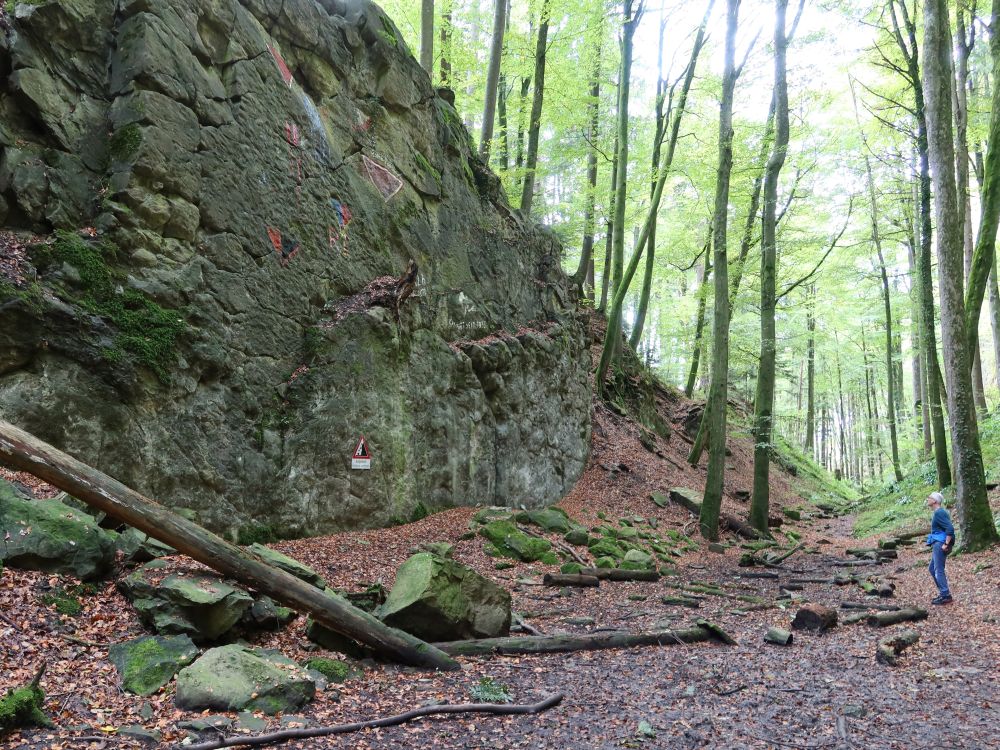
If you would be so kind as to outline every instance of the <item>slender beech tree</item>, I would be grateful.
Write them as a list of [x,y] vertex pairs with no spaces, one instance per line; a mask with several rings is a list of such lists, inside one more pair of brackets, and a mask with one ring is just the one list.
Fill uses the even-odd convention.
[[421,29],[420,52],[420,63],[423,68],[429,75],[433,74],[434,17],[434,0],[421,0]]
[[941,320],[950,430],[952,440],[958,514],[964,547],[976,551],[997,541],[998,537],[986,494],[984,470],[972,389],[971,358],[968,343],[963,287],[962,217],[959,213],[954,166],[954,145],[952,131],[952,77],[948,6],[946,0],[924,0],[924,85],[926,96],[928,141],[934,185],[934,198],[939,287],[941,302]]
[[751,525],[763,534],[768,534],[769,494],[769,476],[773,422],[776,358],[776,306],[777,246],[776,239],[778,180],[786,158],[789,142],[789,114],[788,110],[786,17],[788,0],[775,0],[774,56],[774,89],[775,135],[772,150],[765,169],[763,187],[763,205],[761,247],[761,302],[760,321],[761,343],[752,432],[754,439],[754,466],[751,504],[749,518]]
[[698,295],[696,310],[694,338],[690,367],[684,391],[686,398],[692,398],[700,365],[700,360],[703,344],[708,292],[710,282],[711,268],[710,262],[711,254],[711,227],[703,249],[704,257],[703,263],[697,273]]
[[588,131],[587,182],[583,222],[584,226],[583,239],[580,262],[572,278],[573,284],[580,289],[584,296],[593,299],[594,295],[593,253],[595,233],[595,211],[598,170],[598,154],[597,141],[599,134],[599,116],[603,23],[601,23],[597,39],[590,81],[588,107]]
[[[621,282],[615,285],[608,317],[609,325],[596,375],[596,382],[600,395],[605,395],[606,378],[609,366],[620,344],[622,332],[620,324],[615,326],[614,321],[620,321],[624,301],[648,240],[652,225],[656,221],[664,187],[670,170],[664,166],[672,160],[680,124],[680,117],[684,110],[684,94],[683,92],[671,127],[671,140],[664,155],[664,164],[660,165],[656,184],[646,217],[641,230],[634,244],[635,249],[627,267],[623,272]],[[706,28],[712,5],[710,0],[708,8],[696,35],[689,64],[685,77],[685,93],[690,87],[699,54],[704,44]]]
[[805,450],[810,457],[815,455],[814,443],[815,421],[815,334],[816,327],[815,310],[816,289],[814,284],[809,286],[807,294],[806,309],[807,351],[807,388],[806,411],[806,427],[804,445]]
[[452,86],[452,69],[451,65],[452,37],[453,28],[452,21],[453,0],[443,0],[440,32],[441,52],[439,65],[441,86],[448,87]]
[[889,0],[889,12],[894,38],[906,65],[898,70],[912,90],[914,101],[913,113],[917,128],[916,143],[919,179],[919,198],[918,207],[920,244],[917,256],[918,274],[916,278],[921,305],[922,334],[920,338],[925,371],[926,397],[929,407],[938,486],[943,487],[951,485],[951,472],[949,464],[942,406],[942,387],[938,362],[933,293],[932,258],[931,184],[924,91],[922,85],[916,27],[916,0],[911,14],[906,0]]
[[525,217],[530,216],[533,202],[534,192],[544,93],[546,58],[548,43],[550,0],[542,0],[536,44],[532,102],[528,128],[528,138],[525,171],[523,177],[520,210]]
[[[993,0],[990,47],[992,61],[993,81],[987,150],[980,183],[981,201],[981,216],[969,276],[969,282],[965,300],[966,326],[966,340],[971,351],[978,350],[978,327],[981,308],[989,277],[994,272],[996,236],[1000,222],[1000,87],[997,76],[1000,72],[1000,0]],[[997,363],[1000,368],[1000,352],[997,352]]]
[[507,0],[494,0],[495,7],[492,38],[485,87],[483,118],[479,151],[479,155],[484,162],[488,163],[492,146],[494,123],[506,21]]
[[710,383],[706,407],[707,411],[705,427],[709,454],[705,490],[699,521],[701,535],[712,540],[717,539],[724,482],[729,363],[729,326],[730,320],[728,300],[729,290],[727,244],[728,210],[733,153],[733,127],[732,122],[735,85],[739,72],[736,66],[735,50],[740,0],[727,0],[727,17],[719,124],[719,152],[713,218],[713,261],[715,301],[713,315],[713,342]]

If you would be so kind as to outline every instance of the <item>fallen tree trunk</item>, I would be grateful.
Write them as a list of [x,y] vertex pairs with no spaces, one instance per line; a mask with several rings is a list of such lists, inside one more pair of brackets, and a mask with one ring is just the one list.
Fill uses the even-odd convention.
[[637,581],[640,582],[657,582],[660,578],[660,574],[655,570],[628,570],[609,568],[583,568],[580,572],[581,575],[595,577],[602,580],[609,580],[615,582]]
[[269,745],[299,739],[350,733],[372,728],[395,726],[426,716],[473,713],[499,715],[513,715],[536,714],[554,707],[564,699],[564,693],[557,693],[549,696],[535,704],[450,704],[426,706],[397,715],[366,721],[334,726],[297,729],[288,729],[262,735],[222,738],[185,746],[186,750],[215,750],[228,747]]
[[301,613],[307,613],[323,626],[363,644],[382,656],[410,665],[446,670],[461,669],[457,662],[414,636],[392,628],[338,596],[329,594],[286,572],[271,567],[256,557],[129,488],[116,480],[90,467],[8,423],[0,421],[0,463],[29,473],[55,486],[76,498],[165,543],[222,574],[258,591]]
[[[735,533],[747,539],[756,540],[764,538],[764,535],[748,524],[731,514],[721,513],[719,517],[720,523]],[[690,497],[685,493],[672,489],[669,494],[669,499],[681,505],[693,513],[696,517],[700,516],[701,503]],[[654,502],[659,505],[664,500],[661,493],[653,493]]]
[[499,654],[524,654],[557,653],[606,649],[687,644],[715,640],[725,642],[723,631],[715,626],[699,624],[691,628],[634,633],[623,631],[616,631],[583,635],[558,635],[539,637],[505,637],[456,641],[433,644],[440,650],[452,656],[469,656]]
[[867,620],[867,624],[879,627],[884,627],[908,621],[916,621],[926,619],[928,615],[927,611],[919,608],[908,608],[895,611],[888,611],[875,613],[868,616]]
[[843,602],[839,605],[842,609],[857,610],[899,611],[904,608],[903,606],[860,602]]
[[543,577],[543,584],[546,586],[563,586],[586,587],[595,587],[599,586],[599,580],[596,576],[580,574],[560,574],[546,573]]
[[894,667],[898,661],[898,657],[904,649],[917,643],[919,639],[919,634],[913,630],[906,630],[887,637],[879,641],[876,651],[876,662]]

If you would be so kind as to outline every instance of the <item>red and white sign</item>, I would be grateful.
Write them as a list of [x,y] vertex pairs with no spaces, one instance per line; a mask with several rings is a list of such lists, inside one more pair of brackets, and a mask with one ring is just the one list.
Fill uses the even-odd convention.
[[352,456],[352,461],[351,468],[367,470],[371,468],[371,455],[364,436],[361,436]]

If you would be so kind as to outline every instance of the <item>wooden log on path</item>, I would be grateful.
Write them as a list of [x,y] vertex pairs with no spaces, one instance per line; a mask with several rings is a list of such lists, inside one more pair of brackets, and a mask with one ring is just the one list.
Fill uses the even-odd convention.
[[914,607],[893,611],[887,611],[869,615],[867,619],[867,624],[878,627],[886,627],[903,622],[923,620],[927,618],[928,614],[926,610]]
[[691,608],[699,608],[701,603],[698,598],[691,596],[685,596],[681,595],[671,596],[670,595],[661,597],[661,602],[666,605],[681,606]]
[[795,584],[832,584],[836,581],[832,578],[801,577],[800,577],[798,578],[790,578],[788,583]]
[[894,597],[895,585],[891,582],[880,579],[875,582],[875,593],[881,598],[890,598]]
[[898,662],[898,658],[904,649],[915,644],[919,641],[919,635],[916,631],[908,629],[885,638],[879,641],[876,650],[876,662],[890,666],[895,666]]
[[623,631],[602,632],[583,635],[556,635],[540,637],[516,637],[479,639],[447,642],[434,644],[436,648],[452,656],[470,656],[500,654],[525,654],[558,653],[619,648],[629,648],[686,644],[716,640],[726,642],[722,636],[732,641],[719,627],[706,624],[683,629],[654,631],[634,633]]
[[866,611],[856,611],[849,614],[841,620],[843,625],[852,625],[863,621],[867,619],[869,613]]
[[774,572],[767,571],[759,572],[752,571],[748,572],[738,572],[736,575],[741,578],[754,579],[760,579],[771,580],[779,578],[779,574]]
[[798,610],[792,622],[792,629],[822,632],[837,625],[837,611],[819,604],[810,603],[803,606]]
[[602,580],[607,580],[615,582],[655,582],[660,579],[660,575],[658,571],[654,570],[627,570],[611,568],[584,568],[580,571],[580,575],[589,576]]
[[367,646],[377,654],[395,661],[415,666],[446,670],[459,670],[460,665],[441,651],[411,635],[387,626],[374,616],[355,607],[341,597],[329,594],[288,573],[269,566],[260,559],[138,493],[114,479],[90,467],[10,424],[0,420],[0,463],[13,469],[25,471],[187,555],[221,573],[301,613],[307,613],[323,626]]
[[769,627],[764,636],[764,642],[784,646],[792,645],[793,640],[793,634],[789,631],[776,627]]
[[842,609],[855,610],[867,610],[890,611],[898,611],[904,608],[903,606],[863,602],[843,602],[839,605]]
[[543,577],[543,585],[548,586],[599,587],[600,581],[596,576],[580,574],[560,574],[546,573]]

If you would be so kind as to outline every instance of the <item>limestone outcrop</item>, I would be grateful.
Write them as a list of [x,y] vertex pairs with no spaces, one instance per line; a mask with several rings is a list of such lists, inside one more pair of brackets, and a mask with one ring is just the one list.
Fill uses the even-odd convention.
[[[287,0],[276,4],[255,0],[34,0],[0,13],[0,412],[10,421],[165,503],[195,511],[199,522],[247,541],[407,520],[418,510],[476,503],[538,507],[561,498],[583,469],[589,444],[589,363],[582,327],[570,305],[557,239],[511,210],[496,177],[479,161],[454,107],[433,87],[383,10],[365,0]],[[352,455],[363,435],[372,468],[352,469]]]

